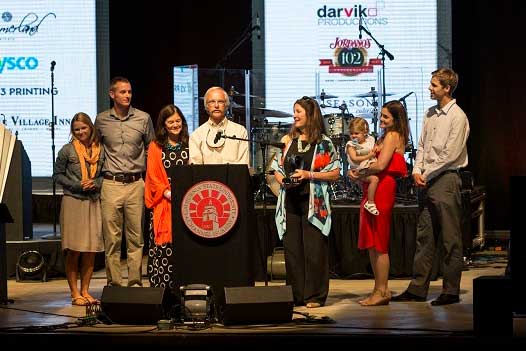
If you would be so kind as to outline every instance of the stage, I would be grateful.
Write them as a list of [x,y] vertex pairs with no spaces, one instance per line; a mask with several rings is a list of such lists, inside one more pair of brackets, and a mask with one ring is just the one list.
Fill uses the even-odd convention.
[[[23,347],[30,344],[54,346],[71,342],[74,346],[116,345],[141,348],[170,349],[202,349],[230,347],[283,349],[292,347],[325,348],[336,346],[357,347],[373,347],[377,346],[436,349],[455,347],[476,347],[492,345],[496,347],[524,346],[524,337],[497,338],[491,335],[478,335],[474,332],[473,309],[473,278],[490,275],[503,275],[506,264],[506,252],[487,252],[475,253],[473,263],[462,275],[460,303],[446,306],[434,307],[428,303],[441,292],[441,279],[432,282],[427,302],[392,303],[386,306],[372,307],[362,307],[357,302],[371,291],[374,282],[370,279],[331,279],[327,305],[317,309],[294,307],[293,321],[272,325],[223,326],[219,322],[196,328],[191,325],[176,325],[174,329],[159,330],[156,325],[139,326],[96,323],[85,327],[85,307],[71,305],[66,279],[52,279],[47,282],[22,281],[8,280],[8,296],[15,302],[0,308],[0,333],[3,341],[11,346]],[[100,298],[106,281],[104,270],[95,272],[90,289],[93,296]],[[409,279],[392,279],[389,284],[392,294],[402,293],[407,286]],[[268,285],[283,285],[281,281],[272,281]],[[256,285],[264,285],[263,281]]]
[[[106,324],[99,322],[88,327],[85,308],[71,305],[64,269],[59,239],[41,239],[53,235],[53,225],[49,223],[49,209],[53,198],[48,194],[33,194],[34,217],[47,223],[33,223],[33,240],[7,242],[8,273],[8,298],[14,301],[0,310],[0,332],[9,345],[52,344],[68,342],[85,345],[117,344],[122,346],[143,348],[152,345],[157,349],[206,349],[219,346],[232,348],[241,345],[253,348],[282,348],[311,346],[315,348],[348,345],[355,347],[387,346],[440,349],[453,346],[474,347],[491,344],[511,346],[522,345],[526,334],[524,319],[519,320],[516,332],[519,337],[499,339],[491,335],[478,335],[474,329],[473,300],[473,279],[483,276],[503,276],[507,263],[506,242],[479,250],[471,250],[463,272],[460,303],[441,307],[433,307],[428,303],[438,296],[441,290],[440,264],[437,260],[435,276],[426,303],[392,303],[388,306],[362,307],[357,302],[372,290],[373,282],[367,254],[357,249],[359,210],[358,204],[337,202],[333,204],[333,226],[329,237],[331,282],[327,305],[317,309],[295,308],[292,322],[271,325],[224,326],[218,322],[196,328],[190,325],[176,325],[174,329],[160,331],[155,324],[146,326]],[[393,295],[403,292],[409,283],[415,246],[416,224],[418,209],[416,205],[397,204],[394,209],[390,248],[391,254],[390,288]],[[268,256],[282,244],[278,239],[274,222],[275,206],[271,203],[264,207],[261,203],[255,205],[254,258],[256,285],[265,285],[264,267]],[[48,257],[50,275],[48,282],[28,281],[18,282],[13,278],[17,254],[29,248],[36,248]],[[101,255],[90,288],[93,295],[100,298],[106,281]],[[479,196],[473,206],[479,213],[470,211],[474,234],[479,232],[480,207],[484,203]],[[283,281],[270,280],[267,285],[284,285]],[[144,287],[149,285],[144,276]]]

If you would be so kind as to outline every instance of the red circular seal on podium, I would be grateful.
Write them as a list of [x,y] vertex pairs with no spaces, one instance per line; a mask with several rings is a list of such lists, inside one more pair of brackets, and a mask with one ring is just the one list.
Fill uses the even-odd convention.
[[192,233],[204,238],[217,238],[222,236],[229,232],[235,224],[237,220],[239,211],[237,200],[232,190],[223,183],[215,181],[203,181],[194,185],[187,191],[182,200],[181,205],[181,210],[182,218],[185,224]]

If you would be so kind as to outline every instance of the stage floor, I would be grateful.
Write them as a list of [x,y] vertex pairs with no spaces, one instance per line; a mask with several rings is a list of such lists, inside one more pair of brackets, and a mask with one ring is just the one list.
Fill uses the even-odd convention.
[[[188,326],[182,325],[170,330],[159,330],[154,326],[110,325],[99,323],[92,326],[77,326],[78,319],[87,315],[84,307],[72,306],[66,280],[59,278],[44,282],[37,282],[8,280],[8,297],[15,302],[0,308],[0,332],[3,340],[20,345],[27,342],[54,343],[68,339],[77,344],[117,344],[134,346],[155,344],[162,347],[184,349],[200,349],[208,345],[236,346],[240,344],[257,347],[269,344],[316,346],[317,350],[324,345],[348,343],[352,342],[367,345],[378,342],[387,343],[385,346],[395,343],[415,348],[431,342],[430,347],[452,343],[463,345],[478,345],[481,340],[474,335],[473,318],[473,279],[480,276],[500,276],[504,274],[507,261],[505,252],[488,251],[475,254],[473,263],[463,272],[461,287],[461,303],[433,308],[429,302],[441,293],[441,279],[432,282],[427,302],[393,303],[386,306],[372,307],[362,307],[357,302],[369,293],[374,285],[372,279],[354,280],[334,279],[330,281],[330,291],[326,306],[316,309],[294,308],[293,322],[275,325],[224,326],[220,324],[213,324],[202,330],[195,330]],[[95,272],[90,289],[93,296],[100,298],[106,281],[104,269]],[[390,288],[393,295],[403,292],[408,285],[409,279],[390,280]],[[512,344],[524,342],[523,338],[507,340]],[[270,282],[269,285],[280,285],[284,282]],[[143,286],[149,286],[146,277]],[[262,281],[256,285],[265,285]]]

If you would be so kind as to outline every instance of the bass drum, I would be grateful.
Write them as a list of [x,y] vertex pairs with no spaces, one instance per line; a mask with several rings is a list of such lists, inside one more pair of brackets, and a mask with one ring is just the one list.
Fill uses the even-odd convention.
[[273,174],[269,174],[269,172],[273,172],[272,171],[271,167],[272,163],[276,158],[279,152],[275,150],[270,156],[271,156],[266,166],[266,172],[265,179],[266,177],[266,182],[271,192],[272,192],[277,198],[279,193],[280,187],[280,185]]
[[291,124],[281,124],[283,123],[273,124],[270,123],[265,126],[259,127],[255,127],[251,129],[252,140],[256,141],[252,145],[252,156],[251,158],[255,172],[261,174],[265,168],[264,162],[266,165],[270,164],[269,161],[278,148],[271,146],[266,147],[265,155],[265,162],[263,158],[261,147],[265,143],[279,143],[284,135],[287,134],[291,127]]
[[345,138],[349,138],[349,130],[348,130],[350,119],[351,121],[351,116],[346,114],[340,114],[333,113],[329,114],[323,115],[326,132],[331,139]]

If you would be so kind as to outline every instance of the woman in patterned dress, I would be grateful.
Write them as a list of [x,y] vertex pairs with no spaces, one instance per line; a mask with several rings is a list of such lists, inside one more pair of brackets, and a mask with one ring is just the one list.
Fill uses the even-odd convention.
[[330,182],[339,179],[340,166],[334,145],[326,135],[320,108],[316,100],[306,96],[294,102],[294,123],[289,133],[281,139],[286,147],[273,162],[272,167],[276,180],[280,185],[275,217],[278,233],[284,244],[285,254],[285,265],[287,276],[287,283],[292,286],[294,302],[296,306],[305,306],[309,308],[316,308],[325,305],[329,289],[329,270],[328,237],[331,226],[331,214],[328,189]]
[[175,286],[174,282],[175,264],[175,248],[172,235],[171,204],[171,182],[167,175],[170,168],[187,164],[189,159],[188,144],[189,137],[187,121],[181,111],[177,106],[171,104],[162,108],[157,119],[155,134],[155,141],[151,143],[148,150],[147,169],[145,181],[145,206],[152,210],[150,216],[150,228],[147,273],[151,287],[164,287],[173,293]]

